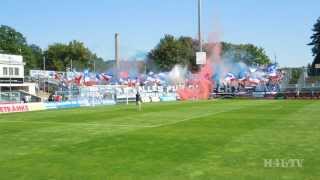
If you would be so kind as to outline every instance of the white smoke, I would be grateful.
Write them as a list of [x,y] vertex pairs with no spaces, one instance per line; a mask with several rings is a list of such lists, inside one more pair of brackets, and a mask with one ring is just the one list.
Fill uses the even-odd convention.
[[175,84],[184,83],[187,75],[188,74],[188,70],[186,66],[179,65],[175,65],[173,69],[168,73],[168,78],[171,83]]

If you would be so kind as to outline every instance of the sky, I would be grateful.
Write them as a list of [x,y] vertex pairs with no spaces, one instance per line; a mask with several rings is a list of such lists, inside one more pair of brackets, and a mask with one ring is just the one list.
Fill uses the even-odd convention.
[[[58,42],[66,43],[72,40],[78,40],[83,42],[95,53],[107,60],[114,59],[114,36],[116,32],[120,33],[121,58],[128,59],[143,54],[156,46],[160,39],[166,34],[171,34],[177,36],[186,36],[197,37],[197,0],[78,0],[1,0],[0,15],[0,24],[11,26],[25,35],[29,44],[34,43],[45,49],[50,44]],[[207,41],[213,32],[219,34],[219,40],[234,43],[251,43],[264,48],[271,59],[278,62],[282,66],[305,66],[313,60],[309,44],[313,25],[320,16],[319,10],[320,0],[203,0],[202,23],[203,35]]]

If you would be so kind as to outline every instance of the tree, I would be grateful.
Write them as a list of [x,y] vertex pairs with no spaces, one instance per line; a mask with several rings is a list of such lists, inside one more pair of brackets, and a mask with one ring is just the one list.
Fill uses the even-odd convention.
[[52,45],[49,45],[48,49],[44,53],[40,47],[34,44],[29,45],[26,39],[23,34],[8,26],[2,25],[0,27],[0,53],[13,54],[18,55],[22,55],[25,63],[25,73],[28,74],[30,69],[43,69],[43,56],[47,57],[46,58],[46,69],[52,70],[65,71],[71,68],[71,62],[74,69],[81,70],[88,68],[92,71],[95,63],[96,70],[103,71],[107,64],[104,60],[93,53],[80,41],[72,41],[67,44],[60,43],[56,43]]
[[271,62],[270,58],[266,55],[264,49],[256,46],[252,44],[242,44],[238,45],[224,42],[221,43],[222,49],[222,58],[225,60],[235,62],[242,62],[248,65],[263,65],[270,64]]
[[[148,64],[155,64],[159,70],[164,71],[168,71],[172,69],[176,64],[184,65],[188,65],[190,70],[195,71],[200,67],[196,63],[196,53],[198,50],[199,45],[198,41],[193,39],[189,37],[181,37],[177,39],[171,35],[166,35],[153,50],[151,50],[148,56]],[[204,51],[207,52],[207,57],[211,57],[215,53],[221,53],[222,60],[226,61],[235,62],[243,62],[249,65],[261,65],[270,64],[271,62],[270,58],[266,55],[264,49],[251,44],[241,44],[239,45],[223,42],[219,43],[208,43],[204,44]],[[217,49],[221,50],[221,52],[213,52],[218,50]],[[215,46],[219,46],[218,48]]]
[[312,53],[314,57],[313,64],[312,62],[312,66],[314,69],[316,64],[320,64],[320,18],[318,18],[316,23],[315,24],[313,28],[313,32],[314,32],[312,36],[311,35],[312,42],[307,45],[309,45],[313,46],[312,49]]
[[0,28],[0,47],[1,53],[20,55],[22,55],[25,63],[26,63],[25,70],[26,75],[28,73],[30,69],[33,69],[41,67],[40,64],[42,57],[42,52],[41,48],[35,45],[31,45],[29,46],[25,37],[21,33],[10,27],[9,26],[1,25]]
[[166,36],[162,39],[161,39],[159,44],[148,54],[149,59],[150,59],[158,66],[160,70],[164,71],[168,71],[172,69],[176,64],[185,65],[190,65],[190,63],[195,57],[193,42],[192,38],[186,37],[181,37],[178,39],[171,35],[164,35]]
[[85,43],[78,41],[74,40],[66,44],[60,43],[56,43],[52,45],[49,45],[48,50],[44,52],[47,60],[47,65],[48,69],[52,70],[61,71],[65,71],[71,68],[71,62],[72,64],[72,68],[78,70],[90,69],[92,72],[94,68],[94,64],[95,64],[96,70],[103,71],[104,65],[106,64],[103,60],[103,59],[99,57],[95,54],[90,51],[84,44]]
[[69,63],[65,62],[69,60],[68,51],[68,46],[64,44],[60,43],[56,43],[52,45],[49,45],[47,50],[45,51],[46,63],[47,69],[51,70],[62,71],[66,71],[67,64]]
[[189,67],[189,69],[193,71],[197,71],[199,67],[196,63],[196,53],[198,50],[199,45],[198,41],[193,39],[190,37],[185,37],[183,36],[178,39],[179,43],[180,41],[181,47],[181,56],[185,58],[186,62],[186,63]]
[[2,53],[15,54],[21,54],[21,50],[27,46],[26,38],[19,32],[18,32],[14,29],[8,26],[2,25],[0,27],[0,49],[4,52]]
[[42,49],[38,46],[34,44],[32,44],[25,47],[22,50],[23,57],[25,62],[26,62],[25,69],[28,71],[32,69],[42,69],[43,65],[43,54]]
[[96,58],[90,50],[85,46],[83,42],[79,42],[79,41],[74,40],[68,43],[68,51],[69,55],[67,65],[70,65],[70,60],[72,59],[73,63],[74,61],[73,67],[77,69],[83,69],[87,67],[93,60],[93,58]]

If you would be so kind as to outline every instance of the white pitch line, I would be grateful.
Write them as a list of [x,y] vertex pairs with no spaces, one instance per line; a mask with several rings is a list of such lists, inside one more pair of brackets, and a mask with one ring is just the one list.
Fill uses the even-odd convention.
[[205,117],[212,115],[214,115],[227,112],[234,110],[243,109],[241,108],[232,108],[234,109],[230,109],[222,111],[217,112],[207,113],[201,115],[193,116],[177,121],[166,123],[155,125],[151,126],[154,127],[152,128],[159,127],[170,125],[176,124],[182,122],[188,121],[194,119]]

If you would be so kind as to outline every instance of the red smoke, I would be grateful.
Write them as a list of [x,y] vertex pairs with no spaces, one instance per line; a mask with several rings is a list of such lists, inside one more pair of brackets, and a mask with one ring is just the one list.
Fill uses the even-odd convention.
[[180,97],[181,100],[188,100],[197,99],[204,100],[209,98],[213,88],[213,79],[212,81],[213,69],[212,62],[215,64],[221,64],[221,54],[222,50],[219,38],[219,33],[211,33],[209,39],[210,43],[206,44],[207,53],[207,57],[208,57],[206,65],[202,66],[200,70],[197,74],[194,74],[194,77],[186,84],[185,88],[181,89],[180,88],[177,92]]
[[119,74],[120,78],[128,78],[129,77],[129,73],[126,71],[121,71]]
[[181,100],[188,100],[197,99],[204,100],[209,98],[213,87],[213,83],[211,79],[213,73],[211,63],[208,63],[202,67],[199,73],[193,75],[194,77],[187,83],[185,88],[181,89],[180,88],[177,92]]

